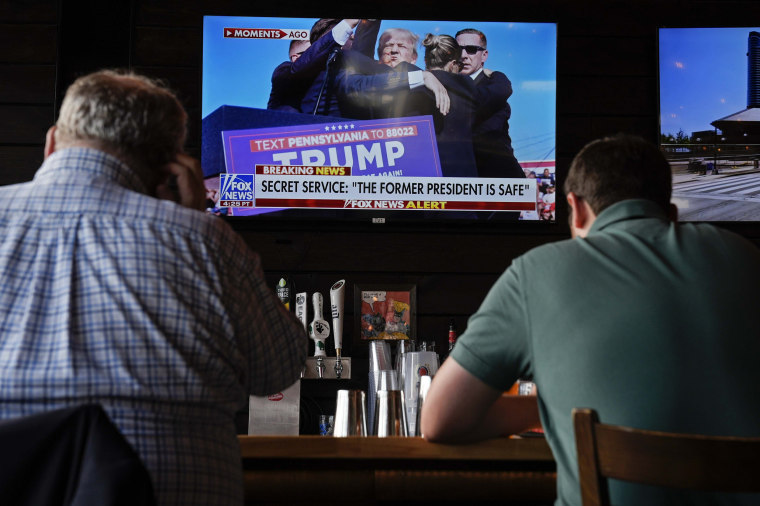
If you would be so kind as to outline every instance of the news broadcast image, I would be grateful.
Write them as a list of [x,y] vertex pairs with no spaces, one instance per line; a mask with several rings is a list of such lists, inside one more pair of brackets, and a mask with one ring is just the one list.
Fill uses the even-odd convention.
[[[425,70],[423,39],[427,33],[454,35],[465,27],[482,31],[487,37],[487,70],[506,75],[512,91],[507,100],[509,112],[507,146],[511,145],[520,177],[485,175],[472,164],[456,167],[452,159],[473,146],[469,136],[466,142],[450,134],[456,117],[430,113],[375,115],[367,117],[307,110],[303,107],[273,109],[270,102],[275,71],[290,61],[292,41],[307,38],[316,18],[282,18],[205,16],[203,34],[202,111],[202,158],[210,213],[249,216],[292,209],[390,209],[411,211],[462,211],[519,216],[520,221],[554,221],[556,118],[556,25],[552,23],[528,23],[402,20],[379,20],[378,34],[390,28],[407,29],[419,36],[415,66]],[[317,106],[326,104],[332,91],[326,86],[317,97]],[[457,91],[445,85],[454,102]],[[378,59],[375,40],[371,56]],[[329,67],[329,63],[318,66],[320,72]]]

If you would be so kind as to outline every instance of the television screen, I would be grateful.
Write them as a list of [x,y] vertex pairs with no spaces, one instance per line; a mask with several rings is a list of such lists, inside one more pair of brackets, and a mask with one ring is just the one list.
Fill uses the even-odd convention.
[[678,206],[680,219],[687,221],[760,221],[760,171],[757,164],[760,159],[760,28],[659,28],[660,145],[671,165],[673,176],[673,203]]
[[210,213],[261,220],[317,219],[404,222],[429,220],[469,222],[554,221],[556,81],[556,24],[546,23],[398,20],[340,20],[295,18],[205,16],[203,30],[202,101],[202,159]]

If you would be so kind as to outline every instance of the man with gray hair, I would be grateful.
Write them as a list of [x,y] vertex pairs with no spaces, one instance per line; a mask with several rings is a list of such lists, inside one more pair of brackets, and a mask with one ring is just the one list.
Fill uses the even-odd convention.
[[135,74],[101,71],[77,79],[67,90],[57,123],[47,132],[44,162],[31,182],[0,188],[0,399],[0,418],[17,418],[70,405],[99,403],[140,456],[151,475],[158,505],[243,504],[243,480],[234,416],[251,395],[276,393],[298,380],[309,342],[299,322],[285,309],[265,282],[259,257],[220,219],[202,212],[205,196],[199,163],[183,153],[187,115],[174,95],[156,82]]

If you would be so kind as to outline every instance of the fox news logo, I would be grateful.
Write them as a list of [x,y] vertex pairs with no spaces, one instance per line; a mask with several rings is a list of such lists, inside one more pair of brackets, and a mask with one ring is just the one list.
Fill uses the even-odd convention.
[[221,193],[219,201],[219,207],[254,207],[254,193],[253,189],[254,179],[254,174],[220,174],[220,185]]

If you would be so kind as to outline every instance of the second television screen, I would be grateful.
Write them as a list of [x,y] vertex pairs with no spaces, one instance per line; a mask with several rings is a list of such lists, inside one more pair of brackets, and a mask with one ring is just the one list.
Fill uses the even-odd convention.
[[663,28],[659,29],[660,145],[671,166],[673,177],[673,202],[679,209],[679,219],[684,221],[759,222],[760,216],[760,27],[690,27],[686,28]]

